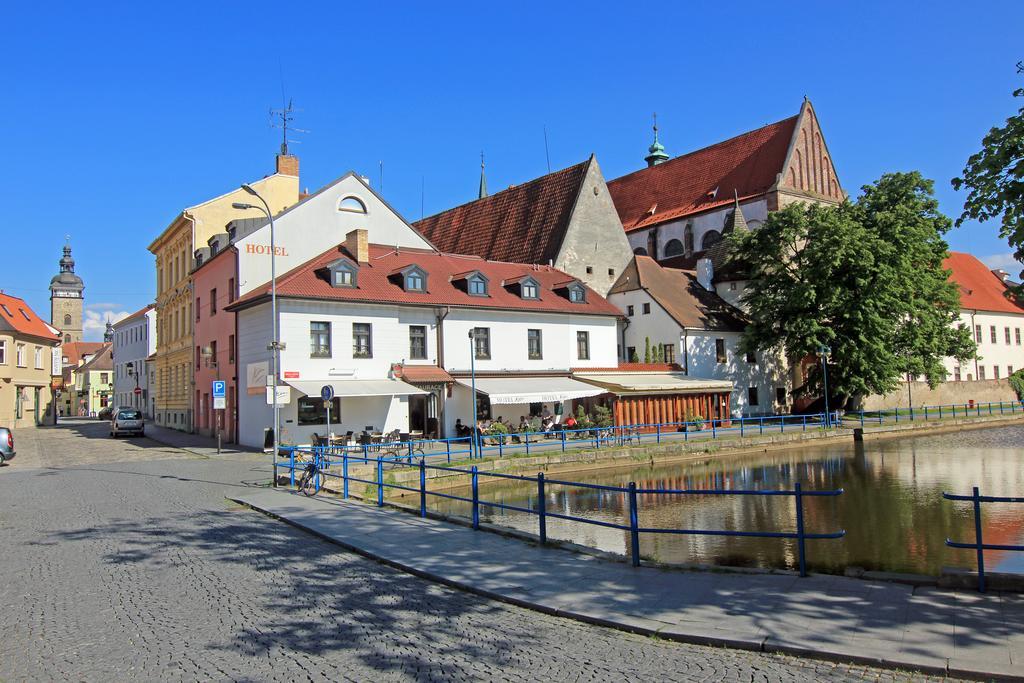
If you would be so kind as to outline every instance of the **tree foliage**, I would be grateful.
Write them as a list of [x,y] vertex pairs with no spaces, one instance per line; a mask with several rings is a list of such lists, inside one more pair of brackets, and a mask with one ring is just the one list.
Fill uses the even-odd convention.
[[[967,329],[959,324],[959,291],[941,265],[948,248],[942,236],[952,225],[938,210],[931,182],[915,172],[887,174],[864,189],[857,202],[830,207],[797,203],[771,214],[759,230],[733,236],[733,257],[746,265],[751,281],[742,299],[751,319],[740,342],[742,352],[781,347],[793,363],[818,355],[821,347],[830,347],[829,394],[844,396],[883,394],[895,389],[906,374],[923,375],[932,386],[945,379],[944,357],[973,358],[975,348]],[[822,386],[820,363],[811,364],[803,393],[819,393]]]
[[[1004,126],[992,128],[982,140],[982,149],[968,159],[962,177],[952,179],[954,189],[968,188],[968,193],[963,212],[956,222],[958,227],[969,219],[984,221],[1001,217],[1000,236],[1006,238],[1015,251],[1014,256],[1019,261],[1024,261],[1024,106],[1016,114],[1008,118]],[[1014,91],[1013,97],[1024,97],[1024,87]],[[1019,274],[1024,277],[1024,270]]]

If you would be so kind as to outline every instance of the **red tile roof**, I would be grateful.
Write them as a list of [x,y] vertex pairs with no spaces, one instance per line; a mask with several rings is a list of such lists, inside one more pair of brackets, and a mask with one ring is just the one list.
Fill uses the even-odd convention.
[[109,371],[113,369],[112,350],[112,343],[104,343],[94,356],[76,371],[82,372],[97,371]]
[[400,378],[406,381],[416,383],[451,383],[455,381],[448,372],[444,369],[435,365],[403,365],[400,370]]
[[1011,313],[1024,315],[1024,303],[1012,298],[1011,291],[1001,279],[997,276],[983,263],[970,253],[951,252],[942,265],[951,272],[950,279],[960,286],[961,308],[983,311]]
[[0,318],[18,333],[50,341],[56,342],[60,340],[59,333],[47,323],[38,317],[25,301],[19,298],[0,292]]
[[[326,266],[341,255],[350,256],[340,244],[278,278],[277,296],[376,303],[387,303],[548,312],[621,316],[621,311],[588,288],[585,303],[570,303],[565,296],[554,291],[558,283],[564,283],[569,276],[552,267],[490,261],[477,257],[442,253],[426,250],[406,248],[396,251],[394,247],[370,244],[369,249],[369,262],[359,264],[356,288],[331,286],[325,271]],[[479,271],[489,279],[489,296],[473,296],[454,285],[452,277],[471,268]],[[398,269],[415,264],[427,273],[427,292],[406,292],[400,284],[400,279],[389,275]],[[540,296],[538,300],[525,300],[500,283],[530,274],[539,284]],[[270,294],[270,282],[255,289],[225,310],[239,310]]]
[[112,324],[116,328],[127,322],[131,321],[143,315],[155,307],[155,304],[149,304],[143,308]]
[[640,170],[609,182],[608,187],[623,224],[627,232],[724,205],[733,201],[737,193],[740,200],[762,194],[774,185],[778,174],[783,173],[787,152],[800,116],[794,116],[645,169]]
[[99,351],[105,344],[101,342],[70,342],[61,345],[62,356],[68,359],[67,364],[73,366],[77,366],[84,356],[92,355]]
[[581,186],[593,157],[584,162],[418,221],[412,225],[442,252],[470,254],[497,261],[545,264],[557,257]]

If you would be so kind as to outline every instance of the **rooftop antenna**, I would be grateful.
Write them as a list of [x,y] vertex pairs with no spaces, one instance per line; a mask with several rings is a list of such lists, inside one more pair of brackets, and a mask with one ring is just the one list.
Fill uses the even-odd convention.
[[301,110],[293,108],[293,102],[290,98],[281,109],[270,109],[269,111],[271,118],[271,127],[282,129],[282,142],[280,148],[281,155],[289,155],[288,147],[289,143],[300,144],[300,141],[288,138],[289,131],[296,133],[308,133],[308,130],[300,129],[293,126],[294,117],[294,113]]
[[548,138],[546,130],[546,124],[544,124],[543,127],[544,142],[545,148],[545,154],[548,174],[552,173],[551,172],[550,160],[548,144]]
[[384,164],[383,160],[379,160],[379,193],[383,196],[384,184],[383,180],[384,178]]
[[425,192],[425,176],[421,176],[421,221],[424,217]]

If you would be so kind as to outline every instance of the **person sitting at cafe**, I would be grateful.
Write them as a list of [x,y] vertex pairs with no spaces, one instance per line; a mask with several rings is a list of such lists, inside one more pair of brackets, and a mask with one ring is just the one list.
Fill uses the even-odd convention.
[[457,437],[463,437],[467,435],[469,431],[467,427],[462,424],[461,418],[457,418],[455,425],[455,432]]
[[571,430],[576,429],[578,424],[574,416],[570,413],[564,424],[566,429]]

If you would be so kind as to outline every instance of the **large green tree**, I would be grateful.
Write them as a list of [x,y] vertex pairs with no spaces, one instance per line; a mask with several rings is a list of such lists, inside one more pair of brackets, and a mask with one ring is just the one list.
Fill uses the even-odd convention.
[[[931,182],[914,173],[888,174],[865,188],[857,202],[831,207],[798,203],[771,214],[761,229],[733,237],[733,257],[746,265],[751,282],[743,298],[751,320],[741,342],[743,351],[779,347],[794,362],[818,354],[820,347],[830,347],[829,382],[831,395],[856,396],[891,392],[907,373],[923,376],[933,385],[946,378],[942,360],[947,356],[967,359],[975,353],[969,331],[958,325],[960,294],[941,265],[948,248],[942,236],[951,226],[950,220],[938,212]],[[811,367],[804,393],[815,394],[823,388],[819,363]]]
[[[984,221],[1001,217],[1000,236],[1006,238],[1015,251],[1014,256],[1019,261],[1024,261],[1024,107],[1020,107],[1016,114],[1008,118],[1004,126],[992,128],[982,140],[982,149],[969,158],[961,176],[952,180],[953,189],[968,188],[968,193],[963,212],[956,222],[958,227],[969,219]],[[1013,97],[1024,97],[1024,87],[1014,91]],[[1024,71],[1024,67],[1018,66],[1018,71]],[[1019,274],[1024,277],[1024,270]]]

